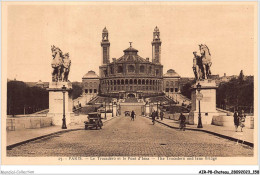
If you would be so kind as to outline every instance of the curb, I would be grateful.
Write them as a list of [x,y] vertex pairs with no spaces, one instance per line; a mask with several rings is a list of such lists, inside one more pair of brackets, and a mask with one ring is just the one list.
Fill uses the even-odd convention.
[[[6,150],[11,150],[11,149],[20,145],[24,144],[37,140],[50,136],[57,134],[58,134],[74,131],[81,130],[85,130],[84,127],[83,128],[71,129],[64,130],[58,131],[48,134],[37,137],[23,141],[13,144],[6,146]],[[114,118],[116,117],[114,117],[110,119],[103,122],[103,123],[107,123],[105,122],[112,120]]]
[[57,134],[64,133],[72,131],[81,130],[83,130],[83,128],[80,128],[76,129],[70,129],[59,131],[44,135],[30,139],[23,141],[13,144],[6,146],[6,149],[9,150],[10,150],[15,147],[23,144],[29,143],[29,142],[44,138],[45,137],[46,137]]
[[[202,129],[188,128],[186,126],[185,130],[199,131],[214,135],[219,137],[223,138],[236,142],[252,147],[254,147],[254,143],[253,143],[239,139],[229,136],[228,136],[214,132]],[[171,126],[162,122],[155,120],[157,122],[171,128],[175,129],[179,129],[179,127]],[[148,116],[147,118],[149,118]]]

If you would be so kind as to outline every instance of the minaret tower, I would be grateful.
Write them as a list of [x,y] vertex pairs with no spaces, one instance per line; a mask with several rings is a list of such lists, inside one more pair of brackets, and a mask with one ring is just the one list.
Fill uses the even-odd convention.
[[106,26],[103,30],[102,35],[101,48],[102,46],[102,64],[108,64],[110,61],[109,55],[110,51],[110,43],[108,37],[108,29],[107,31]]
[[152,49],[152,61],[153,63],[157,63],[160,64],[161,62],[161,46],[160,35],[159,28],[156,26],[153,33]]

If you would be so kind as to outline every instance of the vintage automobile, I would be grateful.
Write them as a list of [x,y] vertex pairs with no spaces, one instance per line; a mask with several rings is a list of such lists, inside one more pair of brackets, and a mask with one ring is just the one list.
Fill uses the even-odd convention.
[[83,122],[85,123],[85,130],[91,129],[95,128],[96,129],[100,128],[101,130],[103,125],[101,118],[101,114],[97,112],[91,112],[93,113],[89,113],[88,116],[88,121]]

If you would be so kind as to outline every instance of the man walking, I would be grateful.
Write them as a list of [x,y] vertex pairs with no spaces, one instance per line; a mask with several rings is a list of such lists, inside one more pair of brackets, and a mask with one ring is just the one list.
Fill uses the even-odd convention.
[[132,109],[131,116],[131,120],[133,120],[133,122],[135,117],[135,113]]
[[152,113],[152,120],[153,126],[155,124],[156,112],[154,110]]
[[185,125],[186,117],[181,113],[179,118],[180,122],[180,130],[186,131],[185,130]]
[[163,119],[164,114],[162,110],[160,112],[160,117],[162,121]]
[[239,125],[239,115],[237,111],[234,112],[234,117],[233,115],[234,119],[235,130],[237,133],[237,129]]

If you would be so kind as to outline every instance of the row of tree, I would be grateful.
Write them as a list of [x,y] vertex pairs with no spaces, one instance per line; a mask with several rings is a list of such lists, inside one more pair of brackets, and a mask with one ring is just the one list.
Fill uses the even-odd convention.
[[[254,108],[253,109],[254,99],[254,83],[253,78],[247,78],[243,75],[243,71],[241,71],[238,78],[234,78],[227,82],[224,82],[220,83],[216,91],[216,104],[218,108],[220,108],[231,111],[238,110],[243,110],[248,113],[252,113]],[[191,87],[195,82],[195,80],[191,82],[188,82],[184,85],[183,86],[181,90],[182,95],[183,95],[190,99],[191,97],[191,93],[192,89]]]
[[218,88],[217,91],[216,99],[217,107],[231,111],[238,110],[238,111],[243,110],[248,113],[252,113],[253,111],[254,97],[254,84],[253,80],[249,79],[235,79],[235,78],[230,80],[230,81],[225,83],[221,83]]
[[21,81],[9,81],[7,84],[7,114],[9,115],[24,114],[28,114],[36,112],[48,108],[49,100],[49,94],[47,90],[39,87],[30,87],[25,83]]
[[[21,81],[9,81],[7,84],[7,115],[28,114],[30,114],[41,110],[48,109],[49,107],[49,93],[45,88],[35,87],[30,87],[25,83]],[[78,82],[73,82],[72,85],[73,90],[72,93],[72,98],[75,99],[82,95],[82,87],[80,83]]]

